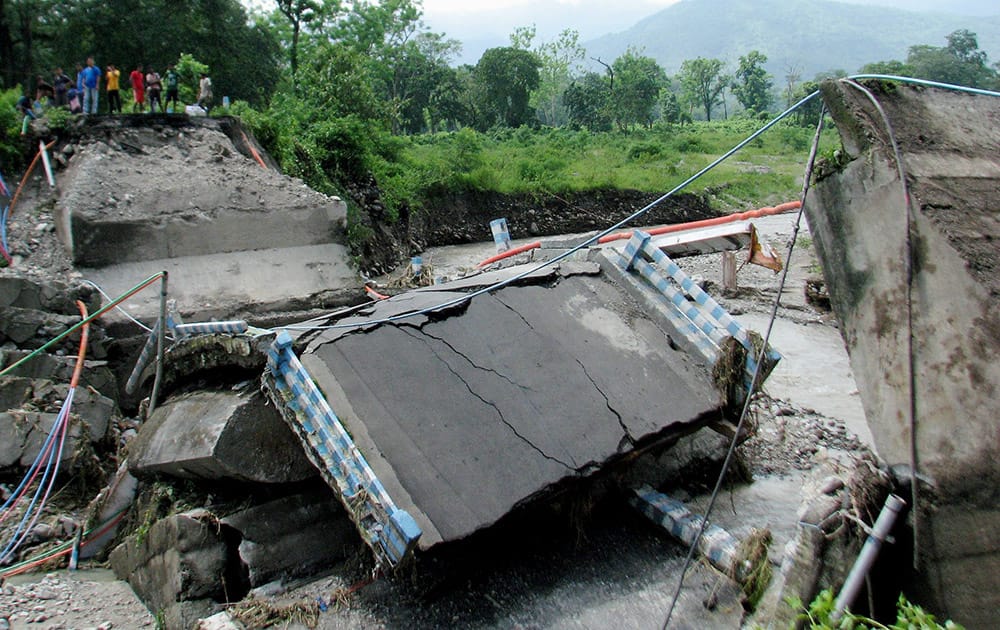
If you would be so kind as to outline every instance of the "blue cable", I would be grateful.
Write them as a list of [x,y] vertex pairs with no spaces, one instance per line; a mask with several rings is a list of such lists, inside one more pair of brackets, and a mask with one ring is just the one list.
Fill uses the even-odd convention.
[[0,508],[0,514],[7,510],[10,505],[19,494],[40,464],[41,459],[49,444],[55,434],[54,427],[52,431],[48,434],[39,451],[34,461],[18,486],[11,494],[6,501]]
[[[34,495],[11,539],[0,553],[0,562],[5,561],[9,555],[13,553],[27,535],[27,530],[21,535],[33,513],[36,504],[51,474],[54,479],[58,472],[62,451],[61,443],[59,449],[50,451],[45,470]],[[46,445],[50,442],[52,438],[60,433],[64,424],[68,423],[69,409],[72,399],[71,394],[66,400],[45,442]],[[41,458],[47,446],[43,445],[36,460]],[[44,508],[44,503],[39,506],[39,510]],[[17,496],[16,491],[12,496]],[[26,480],[31,476],[26,476]]]

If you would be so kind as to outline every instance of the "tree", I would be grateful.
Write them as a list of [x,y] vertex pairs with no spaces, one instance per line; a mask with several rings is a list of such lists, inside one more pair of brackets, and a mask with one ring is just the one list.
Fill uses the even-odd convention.
[[538,87],[540,62],[535,54],[529,51],[508,47],[500,47],[486,50],[475,67],[473,75],[480,92],[480,110],[484,115],[484,119],[479,123],[486,128],[498,124],[514,127],[530,123],[534,118],[529,103],[530,92]]
[[612,110],[621,130],[633,124],[652,125],[653,115],[660,89],[666,80],[666,73],[652,58],[640,55],[630,48],[611,65],[618,82],[611,94]]
[[540,112],[540,117],[544,123],[555,126],[566,122],[566,109],[562,101],[562,96],[571,81],[571,75],[580,61],[585,58],[586,51],[579,43],[579,33],[572,29],[565,29],[552,41],[541,44],[535,51],[541,63],[539,88],[532,94],[531,104]]
[[72,0],[53,4],[51,13],[42,22],[45,26],[44,50],[36,56],[34,71],[47,73],[58,63],[71,72],[73,63],[92,55],[102,68],[111,62],[125,71],[141,62],[162,72],[167,64],[176,64],[182,52],[190,54],[210,68],[216,93],[254,102],[267,102],[278,80],[281,50],[274,35],[260,23],[251,22],[239,0]]
[[747,55],[739,57],[739,64],[735,75],[736,81],[733,85],[732,89],[737,99],[746,110],[754,113],[767,111],[771,104],[772,98],[771,92],[773,85],[771,77],[763,67],[767,62],[767,57],[756,50],[752,50]]
[[662,120],[668,123],[673,124],[680,122],[682,117],[680,103],[675,93],[668,87],[661,88],[659,99],[660,115]]
[[564,91],[563,100],[567,108],[569,121],[572,125],[586,128],[592,131],[605,131],[611,129],[611,117],[608,111],[608,103],[610,99],[609,79],[599,73],[589,72],[572,82]]
[[433,130],[434,123],[448,119],[454,119],[457,112],[454,90],[456,84],[455,71],[448,63],[461,46],[456,40],[446,39],[443,34],[421,32],[404,45],[397,61],[393,66],[390,95],[390,101],[401,105],[398,122],[403,131],[410,133]]
[[[389,109],[393,133],[399,133],[404,127],[421,126],[424,117],[422,111],[428,100],[435,77],[460,48],[458,41],[445,39],[444,35],[427,33],[420,19],[422,14],[418,3],[411,0],[382,0],[381,2],[355,1],[352,12],[338,26],[341,42],[362,54],[368,61],[371,74],[376,82],[375,88],[385,99]],[[420,101],[415,106],[410,101],[413,97]]]
[[901,76],[913,76],[913,71],[908,65],[901,61],[894,60],[889,61],[875,62],[864,65],[859,69],[859,73],[864,74],[877,74]]
[[788,64],[785,68],[785,87],[784,92],[786,100],[786,107],[791,107],[795,102],[796,87],[801,78],[801,72],[802,68],[797,64]]
[[320,0],[275,0],[279,11],[289,21],[292,30],[289,51],[289,60],[293,84],[295,83],[298,69],[298,60],[299,42],[302,29],[323,14],[325,3]]
[[[51,0],[0,0],[0,78],[4,87],[11,88],[19,84],[27,90],[33,83],[35,75],[43,71],[47,77],[54,59],[45,43],[51,40],[58,31],[60,4]],[[57,19],[49,19],[52,15]]]
[[707,121],[711,121],[711,114],[714,107],[722,102],[720,97],[728,81],[723,72],[724,63],[718,59],[707,59],[700,57],[693,60],[685,60],[682,64],[679,75],[682,88],[685,96],[690,103],[696,104],[704,109]]
[[915,77],[936,81],[950,83],[972,87],[979,87],[991,84],[997,75],[987,64],[987,54],[979,50],[976,34],[963,29],[955,31],[947,36],[948,45],[944,48],[927,45],[917,45],[910,48],[906,63],[912,70]]

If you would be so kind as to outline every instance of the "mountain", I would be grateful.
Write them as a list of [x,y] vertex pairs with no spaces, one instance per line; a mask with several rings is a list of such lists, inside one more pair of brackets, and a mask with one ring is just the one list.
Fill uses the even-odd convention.
[[844,3],[826,0],[683,0],[654,14],[622,32],[607,35],[585,43],[589,56],[611,62],[632,45],[656,60],[670,74],[676,73],[684,60],[702,57],[723,59],[733,69],[740,56],[755,48],[769,57],[768,68],[779,84],[789,68],[795,68],[803,79],[810,79],[818,73],[838,69],[853,73],[866,63],[894,59],[905,60],[909,46],[920,44],[944,46],[946,34],[965,28],[977,33],[980,49],[987,52],[991,63],[998,61],[1000,53],[1000,16],[976,17],[902,10],[888,7]]

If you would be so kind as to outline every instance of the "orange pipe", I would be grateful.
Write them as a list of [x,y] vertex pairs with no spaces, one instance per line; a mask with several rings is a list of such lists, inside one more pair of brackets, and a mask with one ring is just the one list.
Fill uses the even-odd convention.
[[[14,207],[18,199],[23,187],[40,158],[41,158],[42,153],[40,149],[36,154],[21,180],[9,205],[8,218],[12,215]],[[44,146],[46,149],[51,148],[56,142],[55,140]]]
[[[670,225],[651,229],[646,232],[652,236],[723,224],[761,217],[774,215],[799,209],[801,205],[801,201],[792,201],[773,207],[766,207],[735,214],[703,220]],[[600,238],[597,242],[602,244],[631,237],[632,232],[621,232],[614,234],[610,234]]]
[[366,285],[364,288],[367,293],[372,297],[377,300],[384,300],[389,299],[390,296],[385,295],[380,293],[374,289]]
[[249,148],[253,156],[260,166],[266,170],[267,170],[267,166],[262,159],[259,153],[250,141],[245,132],[241,130],[241,133],[245,142]]
[[513,248],[504,252],[488,258],[478,264],[478,267],[483,267],[493,263],[521,253],[535,249],[541,248],[541,241],[537,241]]
[[[77,361],[71,378],[70,387],[75,388],[77,387],[84,365],[88,341],[89,323],[84,323],[81,330],[80,350],[78,354]],[[76,303],[81,314],[82,319],[86,321],[89,315],[86,305],[81,301],[77,299]]]

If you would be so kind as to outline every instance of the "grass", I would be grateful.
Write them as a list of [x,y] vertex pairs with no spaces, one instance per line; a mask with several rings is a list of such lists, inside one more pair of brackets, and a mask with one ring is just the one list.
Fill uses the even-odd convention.
[[[440,194],[470,190],[491,191],[509,194],[546,192],[561,193],[608,189],[629,189],[647,192],[666,192],[720,156],[759,128],[757,121],[735,120],[675,127],[665,126],[623,134],[615,132],[601,133],[563,129],[504,129],[486,135],[469,130],[404,138],[399,147],[396,161],[379,166],[377,176],[383,190],[396,201],[408,200],[413,204]],[[777,203],[798,197],[813,130],[780,124],[686,188],[690,192],[710,194],[721,208],[742,208]],[[835,131],[825,132],[821,147],[837,145]]]

